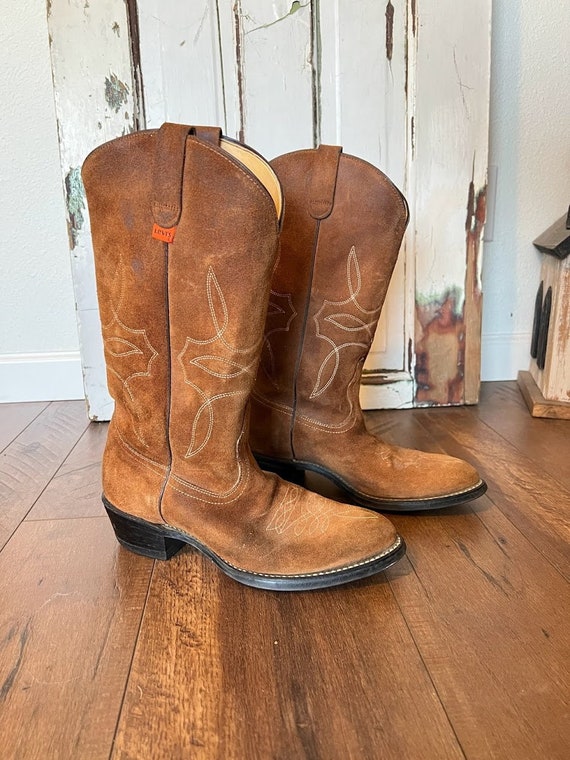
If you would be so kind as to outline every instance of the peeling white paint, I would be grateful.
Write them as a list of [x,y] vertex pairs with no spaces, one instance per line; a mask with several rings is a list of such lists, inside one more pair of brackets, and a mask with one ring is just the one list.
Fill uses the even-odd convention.
[[131,54],[128,40],[113,29],[114,22],[124,29],[128,28],[125,3],[121,0],[104,0],[90,4],[75,0],[51,0],[48,22],[62,173],[67,194],[68,223],[73,254],[72,265],[85,390],[92,418],[108,419],[112,410],[112,402],[106,389],[104,363],[97,304],[92,250],[87,209],[82,207],[82,187],[79,174],[84,159],[93,148],[106,141],[134,129],[136,125],[133,117],[125,120],[125,111],[132,115],[138,113],[131,67]]

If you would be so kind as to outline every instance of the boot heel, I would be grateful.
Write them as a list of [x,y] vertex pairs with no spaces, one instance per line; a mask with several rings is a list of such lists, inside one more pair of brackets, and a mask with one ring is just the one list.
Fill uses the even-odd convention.
[[256,455],[256,459],[259,465],[263,470],[274,473],[289,482],[299,485],[303,485],[305,480],[305,475],[304,470],[298,468],[285,462]]
[[156,559],[167,560],[184,547],[185,542],[166,535],[160,527],[118,512],[104,499],[103,503],[112,525],[117,539],[122,546],[137,554]]

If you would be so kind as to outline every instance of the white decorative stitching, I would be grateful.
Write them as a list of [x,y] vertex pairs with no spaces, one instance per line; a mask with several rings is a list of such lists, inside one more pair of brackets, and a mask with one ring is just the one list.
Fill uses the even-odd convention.
[[[278,384],[275,379],[275,361],[274,352],[270,341],[270,337],[277,332],[289,332],[291,324],[298,313],[294,307],[291,293],[281,293],[271,290],[267,314],[267,320],[284,316],[287,320],[285,325],[275,327],[265,332],[263,339],[264,345],[269,361],[269,367],[267,367],[263,356],[261,365],[263,370],[273,385],[277,388]],[[278,302],[279,298],[285,302],[282,307]]]
[[279,412],[290,415],[294,412],[291,406],[274,401],[267,398],[258,392],[254,389],[251,394],[252,398],[262,404]]
[[[105,352],[116,359],[124,359],[131,356],[139,356],[144,363],[146,359],[146,367],[142,370],[132,372],[125,377],[129,370],[127,367],[123,373],[114,367],[112,362],[107,362],[108,371],[118,379],[131,401],[131,407],[136,421],[133,426],[134,433],[140,442],[145,448],[150,448],[142,433],[141,427],[144,414],[139,403],[135,398],[130,382],[137,377],[150,377],[152,365],[158,354],[152,345],[145,329],[137,329],[127,326],[119,317],[124,295],[124,286],[122,258],[120,253],[114,279],[119,281],[119,295],[116,306],[110,297],[112,319],[102,326]],[[123,351],[113,350],[112,346],[117,344],[124,346],[129,350]],[[118,331],[123,331],[128,334],[131,340],[121,336]],[[145,343],[141,345],[140,335]]]
[[[300,489],[288,486],[279,505],[274,511],[265,531],[274,531],[280,535],[292,530],[297,538],[307,532],[311,535],[323,534],[327,531],[332,516],[346,519],[371,520],[376,520],[377,517],[363,510],[347,515],[337,510],[338,504],[330,505],[327,501],[308,498],[306,494],[304,500],[299,505],[299,499],[302,494]],[[300,506],[305,508],[299,511]]]
[[[299,423],[312,428],[321,430],[325,428],[324,432],[335,434],[345,433],[353,427],[357,421],[357,417],[352,415],[354,407],[349,398],[350,408],[347,417],[338,424],[328,424],[307,416],[297,413],[295,420]],[[263,396],[254,390],[251,395],[259,403],[291,418],[293,411],[291,407],[271,400]],[[348,427],[346,425],[351,418],[353,419]]]
[[[214,402],[220,399],[248,395],[246,390],[230,391],[209,396],[205,391],[189,379],[187,372],[187,364],[199,369],[208,375],[227,380],[246,374],[252,375],[261,339],[251,346],[244,348],[239,348],[228,343],[224,336],[229,324],[229,313],[223,293],[212,267],[209,266],[206,278],[206,289],[210,314],[215,332],[213,336],[203,339],[187,337],[184,346],[177,359],[182,369],[185,383],[194,389],[203,401],[195,415],[191,429],[191,439],[184,458],[192,458],[202,451],[211,439],[214,426]],[[191,345],[207,346],[219,342],[233,355],[237,354],[249,357],[245,364],[238,363],[235,359],[217,355],[213,353],[205,354],[192,358],[186,363],[184,359]],[[198,426],[205,412],[208,416],[208,425],[202,440],[197,442]],[[235,370],[225,373],[217,371],[210,366],[212,362],[218,362]]]
[[[316,336],[326,342],[332,347],[320,365],[314,387],[310,395],[310,399],[320,396],[329,388],[337,374],[340,364],[340,350],[351,346],[355,347],[368,348],[380,312],[380,308],[372,309],[366,309],[359,303],[358,298],[362,284],[361,273],[355,248],[353,245],[347,257],[346,270],[346,276],[349,294],[348,298],[336,302],[325,299],[320,309],[313,317],[316,328]],[[337,328],[350,333],[366,330],[367,336],[367,342],[357,341],[349,341],[339,344],[329,337],[321,332],[321,318],[326,308],[332,307],[346,306],[351,303],[360,314],[370,318],[366,322],[361,317],[348,311],[336,311],[322,318],[322,322],[327,322]],[[327,381],[323,383],[323,374],[331,360],[335,361]]]

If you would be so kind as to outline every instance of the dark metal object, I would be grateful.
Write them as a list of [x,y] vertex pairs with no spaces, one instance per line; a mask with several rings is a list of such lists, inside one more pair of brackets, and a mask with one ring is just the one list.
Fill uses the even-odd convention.
[[538,337],[537,362],[537,367],[541,370],[543,370],[545,366],[546,355],[548,339],[548,334],[552,302],[552,289],[550,286],[546,293],[542,310],[539,335]]
[[534,316],[530,354],[532,358],[536,359],[538,354],[538,347],[543,301],[543,281],[541,281],[536,295],[534,312]]

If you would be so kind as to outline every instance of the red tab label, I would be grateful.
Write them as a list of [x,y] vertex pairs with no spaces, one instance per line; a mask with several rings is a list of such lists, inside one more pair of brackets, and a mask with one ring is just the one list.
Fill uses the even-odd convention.
[[155,223],[153,225],[151,237],[165,243],[169,244],[173,242],[177,228],[176,226],[169,228],[165,228]]

